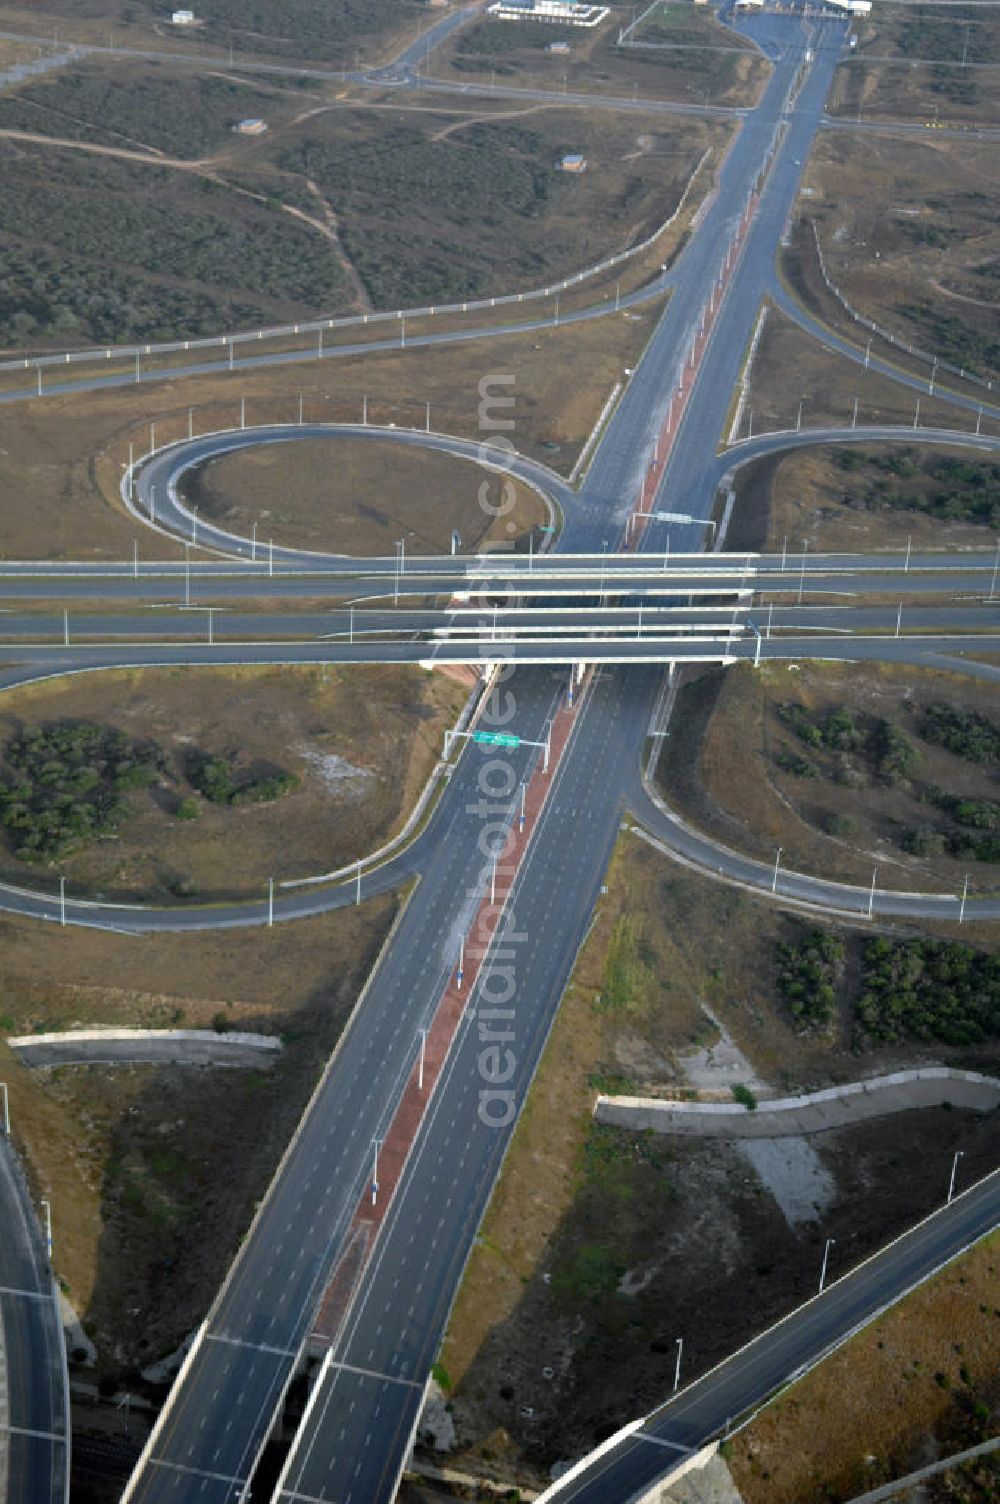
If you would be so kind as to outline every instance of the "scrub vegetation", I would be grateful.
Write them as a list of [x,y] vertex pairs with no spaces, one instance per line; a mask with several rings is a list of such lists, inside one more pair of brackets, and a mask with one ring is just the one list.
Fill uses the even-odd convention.
[[1000,525],[1000,464],[954,455],[925,455],[906,445],[891,451],[873,452],[852,448],[838,449],[834,452],[835,463],[851,478],[848,504],[870,511],[919,511],[938,521],[974,523],[996,530]]

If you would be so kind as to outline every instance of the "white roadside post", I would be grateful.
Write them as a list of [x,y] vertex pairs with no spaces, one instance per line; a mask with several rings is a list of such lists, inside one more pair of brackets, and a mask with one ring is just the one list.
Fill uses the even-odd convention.
[[953,1198],[956,1175],[959,1160],[964,1156],[964,1151],[956,1151],[952,1164],[947,1197],[946,1204],[950,1204]]
[[820,1276],[818,1293],[822,1294],[825,1285],[830,1247],[836,1242],[836,1239],[831,1237],[826,1239]]

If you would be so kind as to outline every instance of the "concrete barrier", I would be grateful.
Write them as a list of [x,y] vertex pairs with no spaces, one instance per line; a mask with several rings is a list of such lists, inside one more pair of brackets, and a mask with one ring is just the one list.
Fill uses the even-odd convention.
[[171,1064],[271,1068],[283,1047],[278,1036],[236,1031],[219,1033],[212,1030],[136,1030],[109,1028],[10,1037],[6,1041],[25,1065],[36,1068],[72,1065],[110,1064]]
[[991,1111],[1000,1106],[1000,1080],[973,1072],[945,1067],[927,1067],[904,1071],[789,1098],[765,1100],[753,1111],[736,1102],[683,1102],[645,1098],[598,1096],[593,1113],[598,1122],[630,1129],[721,1138],[771,1138],[819,1132],[894,1113],[950,1103],[974,1111]]

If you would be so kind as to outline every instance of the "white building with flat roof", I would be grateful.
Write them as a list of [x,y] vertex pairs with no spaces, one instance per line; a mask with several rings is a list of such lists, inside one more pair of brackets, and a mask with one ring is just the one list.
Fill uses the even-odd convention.
[[487,14],[495,20],[545,22],[584,27],[595,27],[608,16],[610,7],[586,3],[581,0],[498,0],[487,7]]

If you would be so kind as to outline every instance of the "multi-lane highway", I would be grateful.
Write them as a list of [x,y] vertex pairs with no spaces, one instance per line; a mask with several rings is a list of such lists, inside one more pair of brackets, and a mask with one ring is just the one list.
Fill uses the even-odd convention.
[[69,1484],[69,1408],[61,1320],[44,1240],[22,1171],[14,1156],[9,1139],[0,1133],[0,1402],[0,1498],[15,1504],[67,1504]]
[[[378,1504],[391,1498],[458,1280],[589,917],[624,808],[636,803],[654,826],[665,819],[637,786],[637,760],[660,689],[663,661],[813,654],[929,661],[937,654],[992,649],[994,558],[892,557],[874,560],[671,558],[671,550],[700,544],[723,471],[715,454],[733,386],[844,39],[840,22],[815,29],[789,14],[762,24],[777,67],[759,106],[748,114],[719,175],[718,194],[670,276],[675,292],[598,444],[579,492],[539,465],[515,462],[562,516],[560,552],[542,559],[352,560],[241,540],[194,517],[177,499],[177,468],[206,459],[216,438],[158,453],[126,480],[126,496],[141,521],[228,556],[210,565],[24,566],[0,570],[0,591],[12,602],[2,688],[40,675],[99,669],[116,663],[361,662],[376,658],[516,660],[516,669],[491,698],[493,718],[521,739],[503,750],[504,794],[485,798],[480,751],[461,757],[427,826],[403,855],[366,878],[365,893],[385,891],[414,873],[421,879],[333,1057],[130,1483],[127,1500],[232,1503],[242,1497],[332,1273],[351,1258],[354,1216],[374,1177],[373,1157],[416,1067],[421,1037],[455,971],[462,939],[491,882],[483,825],[507,829],[517,816],[512,791],[533,778],[538,750],[568,691],[567,661],[603,662],[573,724],[505,909],[514,955],[488,951],[366,1267],[358,1271],[280,1488],[280,1499]],[[182,589],[190,605],[245,598],[339,599],[337,613],[271,614],[272,629],[316,632],[312,641],[199,642],[26,643],[25,601],[74,601],[74,630],[99,637],[141,624],[129,602],[168,599]],[[686,349],[711,298],[715,319],[654,505],[700,519],[692,524],[651,521],[637,558],[616,554]],[[108,909],[6,890],[0,903],[47,918],[175,930],[262,922],[264,903],[201,909]],[[458,612],[372,610],[363,627],[342,604],[359,596],[449,594],[527,598],[527,611]],[[489,991],[501,973],[510,989],[501,1035],[512,1115],[499,1124],[481,1116],[484,1042],[499,1038]],[[815,596],[856,592],[913,600],[905,634],[886,631],[885,606],[851,607],[851,636]],[[278,898],[275,919],[298,917],[355,897],[353,890],[303,889]],[[962,589],[974,602],[945,608],[941,635],[923,598]],[[851,1303],[825,1306],[823,1341],[842,1334]],[[400,442],[433,442],[462,458],[481,458],[460,441],[395,433]],[[308,435],[298,428],[225,437],[225,446]],[[719,1393],[711,1390],[693,1425],[710,1435]],[[673,1448],[652,1443],[643,1467],[663,1470]],[[780,596],[768,629],[767,608],[748,611],[754,592]],[[588,596],[619,601],[594,637],[595,601]],[[778,143],[759,201],[745,198]],[[789,1356],[772,1338],[764,1347],[777,1372]],[[885,1290],[899,1289],[902,1266],[884,1265]],[[728,250],[741,217],[746,223],[735,268]],[[546,612],[566,592],[576,602],[557,620]],[[725,469],[759,451],[743,445],[725,457]],[[708,615],[705,593],[723,600],[719,618]]]

